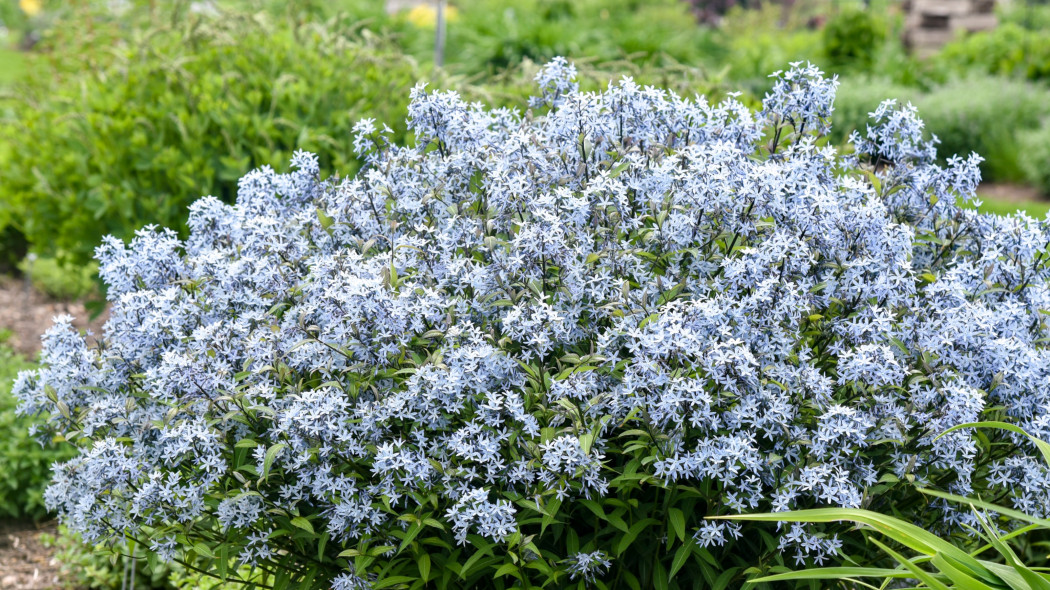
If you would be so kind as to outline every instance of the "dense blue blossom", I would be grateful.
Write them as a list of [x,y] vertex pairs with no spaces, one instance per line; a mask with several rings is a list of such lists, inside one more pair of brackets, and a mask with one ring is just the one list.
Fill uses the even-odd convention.
[[[965,208],[979,180],[976,155],[939,166],[913,107],[881,104],[848,157],[816,141],[829,127],[836,83],[809,65],[780,73],[757,114],[732,97],[717,105],[624,80],[599,93],[580,92],[570,63],[556,59],[537,77],[542,91],[529,114],[465,103],[456,93],[415,88],[408,118],[417,142],[408,148],[387,142],[388,129],[368,120],[355,126],[355,145],[368,165],[355,178],[321,178],[313,155],[297,153],[289,175],[262,168],[244,176],[234,206],[205,196],[191,208],[188,238],[147,226],[127,245],[111,238],[96,250],[113,311],[97,347],[88,347],[64,317],[45,336],[42,368],[21,374],[15,387],[23,413],[49,413],[51,429],[82,443],[80,456],[57,466],[46,500],[68,526],[89,541],[154,531],[151,549],[170,559],[178,553],[175,532],[210,518],[217,530],[242,534],[237,556],[246,563],[263,562],[280,550],[273,539],[277,515],[309,514],[334,545],[387,537],[407,527],[392,514],[430,501],[459,544],[473,535],[504,543],[519,531],[518,513],[531,503],[601,497],[624,468],[627,439],[654,458],[636,466],[661,482],[714,489],[709,514],[829,505],[867,508],[883,483],[908,480],[964,494],[994,488],[1033,516],[1050,516],[1050,475],[1021,449],[978,468],[978,444],[966,431],[935,438],[950,426],[994,416],[1050,439],[1050,392],[1048,223],[1022,214],[1001,218]],[[778,540],[800,558],[824,559],[841,544],[822,529],[792,525]],[[571,577],[600,578],[610,565],[607,554],[587,549],[563,564]],[[737,523],[707,522],[688,531],[701,547],[719,546],[741,536]],[[968,522],[968,514],[938,505],[918,508],[947,526]],[[332,582],[339,589],[368,587],[368,575],[345,572]]]

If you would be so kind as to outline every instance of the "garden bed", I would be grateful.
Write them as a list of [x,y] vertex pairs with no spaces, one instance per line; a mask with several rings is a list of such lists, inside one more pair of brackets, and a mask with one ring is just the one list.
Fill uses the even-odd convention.
[[92,320],[90,313],[82,302],[56,301],[34,289],[30,284],[22,280],[0,276],[0,335],[9,330],[5,344],[29,358],[33,358],[40,350],[40,336],[52,325],[54,316],[68,314],[74,317],[74,324],[78,329],[90,331],[95,334],[99,334],[108,314],[104,313]]
[[39,524],[15,521],[0,521],[0,588],[30,590],[58,587],[59,583],[59,564],[52,556],[52,551],[42,543],[41,536],[48,534],[54,535],[57,531],[57,525],[53,522]]

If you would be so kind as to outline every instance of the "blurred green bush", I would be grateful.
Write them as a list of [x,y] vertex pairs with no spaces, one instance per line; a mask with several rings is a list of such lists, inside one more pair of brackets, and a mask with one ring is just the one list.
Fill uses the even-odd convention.
[[[624,60],[641,65],[687,64],[693,66],[714,63],[726,56],[721,31],[698,26],[686,3],[676,0],[524,0],[512,2],[500,0],[463,0],[455,3],[457,10],[448,24],[446,66],[451,72],[469,75],[497,73],[508,66],[512,67],[526,59],[543,63],[560,54],[574,59],[589,58],[599,61]],[[402,15],[394,18],[394,28],[406,51],[423,59],[432,58],[433,38],[431,31],[420,27]]]
[[928,92],[879,79],[859,77],[843,77],[837,94],[832,141],[841,144],[854,128],[862,133],[866,128],[868,115],[884,99],[894,97],[900,102],[911,102],[917,106],[928,131],[939,138],[938,153],[942,159],[955,155],[965,156],[974,151],[983,156],[982,173],[984,180],[1022,182],[1029,178],[1022,164],[1022,150],[1019,139],[1024,131],[1038,128],[1042,119],[1050,112],[1050,90],[1020,80],[989,76],[975,76],[955,80],[936,86]]
[[126,546],[108,547],[101,545],[93,547],[84,543],[79,536],[60,525],[56,535],[47,535],[42,538],[44,545],[53,551],[53,557],[59,563],[61,587],[68,590],[117,590],[127,588],[135,588],[141,590],[172,590],[201,588],[205,590],[212,590],[216,585],[200,584],[205,580],[184,574],[184,568],[175,564],[166,564],[143,558],[141,549],[135,553],[137,558],[126,557],[132,553]]
[[870,11],[857,8],[848,8],[834,14],[826,23],[823,30],[824,53],[827,58],[828,66],[834,69],[845,67],[858,68],[866,71],[871,69],[879,52],[887,39],[887,27],[881,19]]
[[393,124],[402,119],[410,87],[423,77],[415,63],[367,34],[357,34],[351,22],[336,19],[323,24],[277,23],[260,15],[226,14],[214,17],[192,15],[173,24],[160,24],[133,31],[112,52],[96,46],[93,67],[77,67],[77,56],[46,54],[33,61],[34,74],[19,86],[20,100],[11,101],[0,129],[0,233],[13,226],[26,237],[31,251],[48,254],[63,250],[79,261],[87,260],[103,234],[125,237],[147,222],[181,228],[188,203],[205,193],[231,201],[236,194],[236,179],[251,167],[287,162],[296,148],[319,153],[324,171],[354,173],[351,127],[358,119],[371,116]]
[[1027,183],[1040,189],[1044,195],[1050,195],[1050,121],[1044,120],[1042,124],[1036,128],[1023,131],[1018,136],[1018,151],[1020,159],[1020,165]]
[[13,379],[17,376],[18,371],[30,368],[32,364],[1,343],[5,336],[0,333],[0,518],[29,518],[37,520],[47,517],[47,512],[43,500],[43,492],[50,480],[50,466],[54,461],[67,459],[73,455],[70,448],[42,447],[40,443],[29,435],[29,430],[35,419],[28,417],[17,416],[15,412],[16,401],[10,392]]
[[933,67],[938,70],[955,74],[974,72],[1005,76],[1018,76],[1032,80],[1045,81],[1050,80],[1050,44],[1046,40],[1046,30],[1028,30],[1015,22],[1005,22],[993,30],[968,35],[946,45],[933,59]]
[[35,255],[29,255],[18,264],[18,269],[31,283],[35,289],[55,299],[66,301],[84,299],[98,294],[97,275],[99,266],[94,262],[78,265],[66,264],[59,252],[59,257],[40,257]]

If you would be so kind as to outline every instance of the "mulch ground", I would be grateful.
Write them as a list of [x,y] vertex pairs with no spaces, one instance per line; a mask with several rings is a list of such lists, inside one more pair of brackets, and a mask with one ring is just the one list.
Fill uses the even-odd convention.
[[46,534],[54,535],[58,530],[54,522],[38,524],[29,522],[0,522],[0,589],[41,590],[61,587],[58,573],[59,565],[51,555],[51,550],[45,547],[40,540],[41,535]]
[[10,332],[5,344],[29,358],[34,358],[39,351],[41,345],[40,336],[52,325],[54,317],[63,314],[69,314],[75,318],[74,325],[80,330],[89,330],[95,334],[101,334],[101,327],[107,317],[105,313],[94,319],[82,303],[57,301],[33,289],[31,285],[24,280],[4,276],[0,276],[0,334]]
[[1046,196],[1041,193],[1039,189],[1027,186],[1009,183],[981,183],[978,193],[986,197],[1001,200],[1013,202],[1035,202],[1048,200]]

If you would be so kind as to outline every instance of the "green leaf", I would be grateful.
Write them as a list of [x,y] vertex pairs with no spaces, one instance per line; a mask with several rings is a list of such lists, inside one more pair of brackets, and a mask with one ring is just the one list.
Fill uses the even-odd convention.
[[832,579],[836,580],[862,577],[897,578],[909,578],[911,573],[897,569],[861,567],[828,567],[826,568],[814,568],[777,574],[749,580],[754,583],[763,583],[811,579]]
[[291,524],[296,527],[307,531],[313,534],[315,530],[309,520],[301,516],[298,516],[291,519]]
[[1027,437],[1039,450],[1048,466],[1050,466],[1050,444],[1030,434],[1022,428],[1010,423],[991,421],[985,421],[983,422],[974,422],[957,425],[946,430],[937,436],[934,440],[955,431],[965,428],[993,428],[1010,431]]
[[324,553],[327,542],[330,536],[328,531],[324,531],[321,535],[318,544],[318,562],[322,563],[325,561],[324,557]]
[[332,226],[334,222],[333,218],[327,215],[321,208],[317,208],[316,210],[319,221],[322,229],[327,230]]
[[[669,522],[675,534],[681,542],[685,540],[685,516],[681,509],[671,507],[668,512],[668,516]],[[673,572],[670,577],[673,577]],[[674,570],[672,567],[672,573]]]
[[415,581],[416,578],[409,576],[389,576],[377,581],[372,587],[377,590]]
[[431,559],[429,554],[425,552],[421,552],[417,558],[417,564],[421,578],[424,582],[430,579],[431,565]]
[[913,562],[890,548],[876,539],[872,538],[871,541],[873,543],[908,569],[913,575],[917,579],[928,586],[933,590],[951,590],[948,586],[920,568]]
[[684,544],[679,547],[674,556],[669,574],[669,579],[673,579],[678,572],[685,564],[687,562],[693,551],[691,544]]
[[634,541],[645,528],[654,524],[660,524],[655,518],[645,518],[632,525],[626,533],[621,538],[616,549],[616,556],[620,556]]
[[516,576],[518,572],[518,568],[515,564],[511,563],[503,563],[495,572],[492,576],[497,578],[502,577],[509,575],[513,575]]
[[667,572],[663,565],[659,560],[654,563],[653,576],[653,590],[666,590],[669,585],[669,580]]
[[228,569],[230,560],[229,557],[229,545],[221,542],[219,556],[217,563],[219,577],[222,582],[226,582],[228,575]]
[[615,178],[630,167],[630,161],[626,161],[619,164],[613,168],[609,175],[610,178]]
[[417,522],[412,525],[409,528],[406,532],[404,537],[397,550],[398,554],[402,553],[411,543],[419,533],[423,530],[424,526],[422,522]]
[[712,590],[725,590],[738,572],[740,571],[741,567],[732,567],[722,572],[712,586]]
[[958,590],[994,590],[993,587],[976,579],[971,575],[954,565],[946,558],[941,554],[937,554],[929,562],[943,574],[950,579]]
[[289,446],[285,443],[276,443],[268,449],[264,457],[263,471],[259,479],[265,479],[267,478],[273,463],[279,453]]

